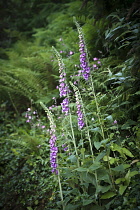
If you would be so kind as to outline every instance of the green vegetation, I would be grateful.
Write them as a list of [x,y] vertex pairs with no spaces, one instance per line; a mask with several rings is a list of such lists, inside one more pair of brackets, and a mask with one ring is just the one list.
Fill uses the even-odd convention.
[[139,99],[140,91],[140,32],[139,11],[140,5],[139,0],[123,0],[105,0],[82,0],[53,1],[35,0],[28,1],[16,0],[11,0],[7,2],[0,1],[2,18],[0,25],[2,31],[0,37],[0,63],[1,67],[0,76],[0,120],[1,124],[0,131],[0,208],[4,210],[25,210],[60,209],[67,210],[71,209],[84,210],[88,209],[93,210],[135,210],[140,209],[140,185],[139,181],[140,173],[140,105]]

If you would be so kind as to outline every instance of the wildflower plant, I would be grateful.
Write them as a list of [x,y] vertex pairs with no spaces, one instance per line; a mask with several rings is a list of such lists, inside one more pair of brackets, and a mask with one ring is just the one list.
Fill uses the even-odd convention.
[[40,104],[43,108],[47,114],[47,116],[50,122],[50,133],[51,137],[49,142],[50,144],[50,164],[52,169],[52,173],[56,174],[57,176],[58,174],[58,178],[60,193],[63,208],[64,210],[63,199],[62,188],[60,178],[60,173],[58,167],[58,157],[57,159],[58,147],[56,145],[56,139],[57,141],[56,132],[56,126],[54,122],[52,114],[48,108],[41,102],[40,103]]
[[84,35],[80,26],[78,22],[74,19],[75,24],[76,24],[79,35],[79,43],[80,59],[80,67],[82,68],[81,72],[84,79],[87,80],[89,79],[90,73],[90,68],[89,63],[87,50],[85,40]]
[[[113,118],[106,113],[102,113],[102,109],[104,111],[100,106],[101,101],[97,92],[94,85],[94,81],[92,77],[100,71],[101,63],[98,57],[94,57],[90,67],[88,56],[85,40],[82,29],[76,20],[75,21],[79,35],[80,66],[81,68],[78,73],[74,72],[74,76],[70,76],[69,80],[78,77],[77,81],[71,82],[70,80],[70,84],[74,92],[73,96],[67,81],[65,67],[62,57],[54,47],[53,48],[58,61],[59,71],[60,76],[59,81],[59,86],[58,86],[60,98],[63,99],[61,104],[63,116],[63,119],[58,122],[60,127],[59,128],[60,134],[56,138],[56,127],[51,112],[41,104],[44,108],[50,121],[50,125],[51,129],[50,134],[51,135],[50,142],[50,162],[53,174],[58,175],[59,184],[63,206],[73,207],[78,209],[82,209],[84,205],[92,208],[102,207],[103,199],[113,198],[117,195],[117,191],[119,188],[119,192],[122,196],[129,184],[125,187],[125,181],[131,172],[127,171],[124,178],[121,177],[126,170],[124,162],[120,166],[118,155],[119,154],[125,159],[127,154],[130,158],[134,155],[123,146],[125,145],[118,145],[114,133],[108,133],[113,131],[113,127],[118,126],[118,120],[115,116],[116,120],[112,121]],[[57,153],[58,155],[58,148],[56,145],[56,139],[58,140],[59,152],[61,167],[61,178],[59,173]],[[64,179],[63,186],[67,188],[67,194],[64,190],[65,196],[63,201],[61,182],[60,178]],[[89,85],[83,89],[80,79],[81,74],[87,82],[83,85]],[[88,96],[91,100],[89,105],[83,99]],[[72,111],[70,102],[75,100],[74,110]],[[121,182],[124,182],[120,187],[115,185]],[[75,118],[77,119],[78,129],[75,123],[76,123]],[[87,114],[88,106],[91,110]],[[109,127],[111,121],[113,125]],[[109,203],[107,209],[108,209],[110,204]],[[70,196],[73,199],[69,199]],[[86,201],[88,205],[85,205]],[[76,206],[79,201],[80,203]],[[84,94],[83,98],[82,92]],[[83,203],[81,204],[81,199]],[[129,181],[131,176],[130,174]],[[79,69],[79,65],[77,69]]]
[[70,92],[69,87],[67,83],[66,78],[65,66],[63,60],[61,56],[55,48],[53,46],[53,49],[57,58],[59,67],[60,80],[59,81],[59,87],[60,97],[67,97],[65,98],[64,98],[62,104],[61,102],[62,109],[62,113],[66,113],[64,114],[67,115],[69,114],[70,121],[70,125],[72,136],[74,146],[76,155],[77,157],[77,164],[79,167],[80,163],[79,165],[78,154],[76,144],[74,132],[73,127],[71,113],[69,107],[69,101],[70,95],[69,97]]
[[77,109],[77,113],[78,119],[77,117],[78,121],[78,126],[80,130],[84,127],[85,123],[84,121],[83,106],[82,99],[79,91],[77,87],[71,82],[70,83],[74,90],[75,94],[76,104]]
[[47,114],[47,116],[50,122],[50,135],[51,137],[49,142],[50,144],[50,162],[52,170],[52,173],[58,174],[57,165],[58,167],[57,161],[57,157],[58,149],[56,145],[56,126],[53,119],[52,114],[48,108],[41,102],[40,103],[42,107],[43,107]]
[[62,113],[65,113],[63,114],[68,115],[69,109],[69,100],[68,95],[70,91],[67,83],[66,78],[65,66],[63,62],[63,60],[59,52],[53,47],[53,49],[57,58],[58,63],[59,67],[59,84],[58,88],[59,90],[60,98],[65,97],[63,100],[63,102],[61,104],[62,109]]

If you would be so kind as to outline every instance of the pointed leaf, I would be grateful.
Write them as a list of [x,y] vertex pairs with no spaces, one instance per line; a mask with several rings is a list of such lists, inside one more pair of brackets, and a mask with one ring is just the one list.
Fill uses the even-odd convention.
[[132,153],[127,149],[126,148],[122,148],[122,150],[126,155],[130,157],[134,157]]
[[128,186],[120,185],[119,191],[120,195],[124,195],[123,194],[125,191],[127,187]]
[[94,145],[97,150],[101,147],[101,142],[94,142]]
[[75,155],[71,155],[66,159],[69,160],[74,163],[75,161],[76,163],[77,159]]
[[87,171],[89,169],[80,167],[75,169],[73,169],[80,172]]
[[115,183],[118,184],[125,181],[125,178],[120,178],[116,179]]
[[95,176],[96,175],[85,172],[83,172],[81,175],[81,176],[84,182],[85,181],[87,183],[92,183],[95,187],[96,185],[96,181]]
[[133,171],[131,172],[130,173],[130,177],[132,177],[140,173],[137,171]]
[[110,168],[114,171],[121,172],[124,172],[124,167],[122,163],[121,165],[114,167],[116,168]]
[[113,122],[113,118],[112,115],[109,115],[109,116],[105,118],[107,120],[111,122]]
[[83,200],[83,206],[85,206],[93,202],[93,199],[89,199],[87,200]]
[[99,127],[98,127],[91,129],[91,131],[101,133],[101,131]]
[[108,186],[104,186],[98,185],[96,189],[96,193],[98,194],[100,192],[104,193],[108,191],[109,189],[110,191],[111,186],[110,185]]
[[104,151],[103,151],[100,153],[99,154],[96,158],[95,161],[98,162],[99,161],[105,156],[106,152]]
[[114,192],[108,192],[104,194],[101,196],[101,199],[108,199],[115,196],[117,194]]
[[94,162],[94,164],[93,164],[89,167],[89,171],[93,171],[96,170],[101,167],[100,162]]
[[97,170],[97,174],[98,180],[103,180],[105,182],[110,183],[110,178],[106,170],[104,169],[100,169],[102,168],[98,169]]

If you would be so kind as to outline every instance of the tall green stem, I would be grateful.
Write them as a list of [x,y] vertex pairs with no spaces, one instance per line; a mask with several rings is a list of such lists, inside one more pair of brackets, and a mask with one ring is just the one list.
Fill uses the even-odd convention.
[[[88,124],[85,111],[83,104],[82,98],[80,92],[78,88],[70,82],[70,83],[73,88],[77,99],[79,100],[82,107],[83,115],[84,113],[84,118],[86,126],[87,137],[89,142],[91,154],[92,155],[93,165],[95,160],[94,157],[94,153],[93,152],[91,140],[89,130]],[[95,174],[96,184],[98,184],[97,176],[97,172],[95,170]]]
[[[63,195],[62,191],[62,187],[61,183],[60,174],[59,167],[58,169],[58,177],[59,187],[60,195],[62,203],[63,210],[65,210],[64,203]],[[57,162],[58,164],[58,160],[57,158]]]
[[[90,150],[92,155],[93,165],[95,160],[94,157],[94,153],[93,152],[91,140],[89,130],[87,119],[85,114],[85,110],[83,106],[83,113],[85,117],[84,116],[85,121],[87,134],[90,147]],[[98,182],[97,173],[95,169],[95,177],[96,183],[98,186]],[[82,98],[81,99],[82,101]]]
[[[97,98],[95,92],[94,86],[92,78],[92,76],[90,76],[92,88],[95,101],[96,105],[97,113],[98,118],[101,129],[103,139],[105,139],[104,131],[100,116],[100,110],[98,105]],[[111,181],[112,181],[112,185],[114,186],[114,182],[111,170],[111,166],[110,165],[108,151],[107,153],[107,160],[110,173]]]
[[75,137],[72,123],[71,113],[69,113],[70,121],[71,130],[72,134],[73,142],[75,150],[75,151],[77,158],[77,164],[79,168],[80,165],[78,157],[78,153],[76,145]]
[[92,88],[95,101],[96,105],[97,113],[98,118],[101,129],[103,139],[105,139],[104,131],[103,127],[100,116],[100,110],[98,105],[97,98],[95,92],[93,81],[92,76],[90,76],[91,84]]

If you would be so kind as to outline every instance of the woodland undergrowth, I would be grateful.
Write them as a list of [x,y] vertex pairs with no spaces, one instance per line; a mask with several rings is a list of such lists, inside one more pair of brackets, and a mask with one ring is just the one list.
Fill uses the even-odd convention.
[[[139,11],[136,6],[133,10],[126,11],[122,6],[114,12],[114,5],[110,2],[97,5],[89,0],[86,6],[79,1],[64,3],[62,7],[55,11],[60,5],[48,3],[53,12],[47,17],[47,27],[35,27],[38,22],[37,18],[31,23],[34,27],[30,41],[19,32],[13,31],[10,36],[21,38],[12,46],[2,51],[2,56],[6,59],[1,59],[0,95],[1,105],[0,120],[2,124],[0,130],[0,169],[1,173],[0,177],[1,195],[0,208],[4,210],[23,209],[33,210],[52,209],[56,210],[60,209],[67,210],[71,209],[84,210],[89,209],[94,210],[112,210],[127,209],[135,210],[140,209],[140,194],[139,173],[140,161],[139,157],[140,151],[140,117],[139,113],[140,107],[139,99],[140,91],[140,81],[139,44],[140,40],[139,21]],[[40,5],[42,18],[45,24],[45,9],[48,5]],[[108,15],[106,6],[110,6],[110,12]],[[125,0],[124,5],[130,4]],[[103,12],[101,18],[99,11]]]

